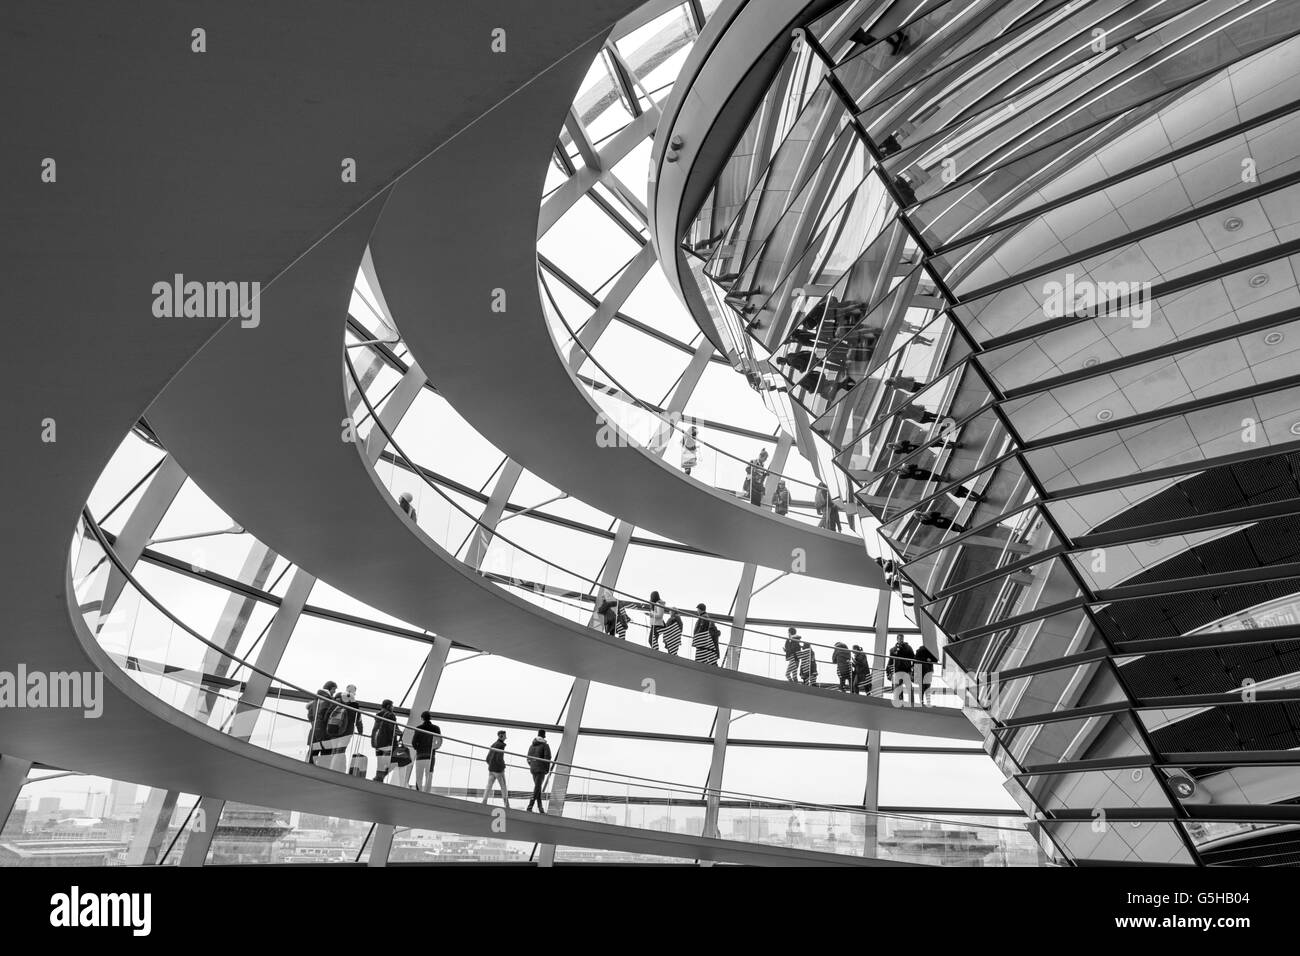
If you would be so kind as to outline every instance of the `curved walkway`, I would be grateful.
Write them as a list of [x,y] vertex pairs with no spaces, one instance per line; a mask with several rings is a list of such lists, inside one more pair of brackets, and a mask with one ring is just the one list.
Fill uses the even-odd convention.
[[[487,651],[547,669],[639,691],[652,679],[658,694],[682,700],[844,726],[974,740],[978,733],[959,710],[894,708],[888,700],[808,689],[779,680],[706,666],[614,640],[543,609],[485,580],[410,525],[355,447],[340,440],[345,407],[341,358],[342,331],[353,282],[377,209],[366,208],[322,242],[261,297],[262,323],[255,336],[237,325],[227,326],[202,350],[148,412],[151,425],[187,472],[223,509],[277,552],[356,598],[407,621]],[[580,52],[509,99],[510,114],[498,117],[522,141],[551,132],[545,105],[571,95],[585,63]],[[451,144],[479,153],[475,127]],[[500,315],[483,323],[512,321]]]
[[[172,377],[225,320],[153,317],[151,288],[179,271],[200,280],[260,281],[267,292],[277,275],[390,180],[528,77],[636,4],[582,0],[558,16],[553,6],[518,9],[514,28],[531,38],[505,61],[492,57],[484,40],[499,18],[496,11],[465,8],[451,21],[437,7],[412,2],[390,17],[355,18],[351,5],[322,0],[309,18],[279,14],[252,0],[234,0],[205,11],[205,29],[238,57],[189,52],[190,17],[182,8],[116,9],[14,2],[3,52],[12,75],[30,80],[10,92],[6,131],[15,143],[40,144],[57,162],[57,181],[41,182],[32,152],[12,149],[3,156],[9,221],[0,250],[24,277],[9,290],[14,314],[28,317],[8,327],[6,355],[21,357],[23,388],[13,390],[3,433],[12,457],[1,474],[7,544],[0,562],[8,624],[0,638],[0,670],[106,672],[102,717],[86,721],[79,711],[7,709],[0,725],[0,752],[148,785],[376,820],[395,819],[400,797],[368,798],[363,787],[339,779],[322,788],[299,766],[292,775],[265,773],[275,755],[243,755],[203,744],[201,727],[172,724],[165,704],[144,694],[77,637],[67,598],[68,531],[121,438]],[[359,183],[341,185],[338,156],[359,158]],[[474,832],[469,820],[433,819],[425,812],[422,825]],[[186,116],[186,136],[172,136],[158,116]],[[330,70],[285,71],[286,62],[329,63]],[[427,36],[439,36],[439,56],[429,56]],[[244,149],[228,148],[236,133]]]
[[[370,248],[384,296],[409,348],[429,377],[463,417],[497,447],[535,474],[595,507],[647,529],[723,557],[785,571],[799,558],[811,577],[878,588],[886,587],[883,576],[857,537],[829,532],[759,509],[683,474],[637,446],[600,447],[603,412],[576,381],[556,349],[538,292],[536,229],[548,153],[575,84],[554,83],[558,68],[537,81],[397,183],[371,238]],[[563,67],[580,78],[587,63]],[[504,311],[493,310],[504,299]]]

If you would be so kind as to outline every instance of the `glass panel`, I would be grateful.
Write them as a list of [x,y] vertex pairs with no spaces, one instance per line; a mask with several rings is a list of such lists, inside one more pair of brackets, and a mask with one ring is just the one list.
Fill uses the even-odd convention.
[[1052,812],[1059,810],[1126,810],[1136,808],[1163,808],[1172,812],[1172,808],[1161,786],[1155,768],[1134,768],[1118,770],[1088,771],[1037,775],[1020,778],[1023,785],[1045,811]]
[[1124,758],[1150,759],[1141,736],[1129,713],[1125,712],[998,729],[994,732],[1010,755],[1026,771],[1058,764],[1097,759]]
[[1072,858],[1107,863],[1131,863],[1153,865],[1189,865],[1193,862],[1174,824],[1166,822],[1105,822],[1095,821],[1079,822],[1045,821],[1042,825],[1065,849]]

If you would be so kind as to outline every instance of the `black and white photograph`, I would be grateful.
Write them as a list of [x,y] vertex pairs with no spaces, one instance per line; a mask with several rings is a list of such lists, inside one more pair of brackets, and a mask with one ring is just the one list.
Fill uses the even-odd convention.
[[303,919],[267,928],[269,941],[348,922],[361,941],[420,939],[421,911],[480,928],[606,918],[687,919],[705,893],[727,922],[817,911],[823,930],[925,945],[981,935],[985,911],[1023,908],[1059,937],[1063,905],[1080,933],[1120,939],[1192,931],[1221,946],[1288,926],[1278,870],[1300,864],[1300,0],[5,0],[0,7],[0,215],[4,268],[4,463],[0,470],[0,877],[13,931],[99,930],[117,939],[193,937],[194,918],[237,892],[273,893]]

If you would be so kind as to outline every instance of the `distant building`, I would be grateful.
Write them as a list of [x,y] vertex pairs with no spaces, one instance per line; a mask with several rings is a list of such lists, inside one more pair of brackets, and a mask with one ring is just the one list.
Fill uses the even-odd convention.
[[[239,804],[228,804],[223,811],[219,821],[208,821],[216,825],[207,862],[211,865],[268,863],[281,862],[279,855],[282,843],[293,830],[284,812]],[[185,845],[181,842],[174,854],[178,861]],[[192,834],[188,829],[180,839],[187,841]]]
[[120,865],[124,860],[128,844],[120,841],[105,841],[101,842],[74,840],[18,840],[10,842],[0,842],[0,867],[66,867],[73,866],[98,867]]

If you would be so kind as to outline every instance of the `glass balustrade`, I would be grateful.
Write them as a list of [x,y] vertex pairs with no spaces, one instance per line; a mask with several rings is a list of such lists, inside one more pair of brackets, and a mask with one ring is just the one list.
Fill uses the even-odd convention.
[[[1004,865],[1036,862],[1032,839],[1013,819],[987,823],[821,805],[652,779],[552,761],[542,792],[552,813],[558,808],[564,817],[607,825],[910,862]],[[182,714],[241,741],[298,761],[308,760],[314,738],[308,708],[321,697],[281,679],[205,637],[144,590],[121,563],[87,513],[80,524],[70,552],[71,587],[79,613],[92,636],[132,680]],[[356,713],[361,731],[317,743],[337,753],[314,756],[316,765],[395,786],[415,786],[435,797],[472,801],[485,800],[488,746],[444,734],[427,777],[416,778],[417,764],[390,768],[384,773],[369,734],[378,718],[370,707],[332,702]],[[522,809],[532,791],[528,756],[507,749],[504,755],[509,795],[487,794],[488,802]],[[410,742],[415,730],[400,716],[393,726]],[[220,676],[205,668],[215,656],[223,665]]]

